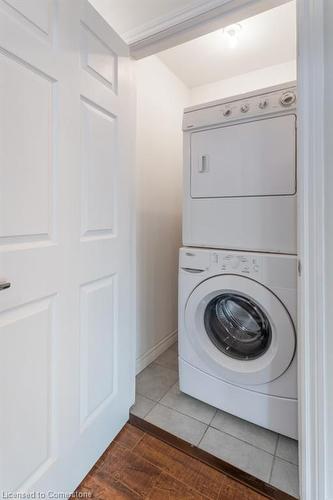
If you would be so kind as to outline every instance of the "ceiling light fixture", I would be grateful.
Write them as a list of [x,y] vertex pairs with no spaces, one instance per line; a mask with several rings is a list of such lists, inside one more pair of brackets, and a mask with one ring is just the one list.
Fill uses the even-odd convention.
[[230,25],[223,29],[223,33],[226,38],[227,38],[228,44],[230,48],[234,48],[238,45],[239,41],[239,39],[242,28],[241,24],[237,23],[238,24],[234,24]]

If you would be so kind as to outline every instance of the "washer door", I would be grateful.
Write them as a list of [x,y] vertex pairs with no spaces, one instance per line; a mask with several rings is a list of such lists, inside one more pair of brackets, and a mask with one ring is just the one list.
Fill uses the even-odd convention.
[[252,279],[233,275],[224,275],[211,278],[200,284],[191,294],[186,304],[185,315],[186,334],[189,338],[200,359],[204,361],[214,375],[234,383],[245,385],[253,385],[267,383],[281,376],[289,366],[295,353],[296,345],[295,329],[291,317],[282,302],[268,289]]

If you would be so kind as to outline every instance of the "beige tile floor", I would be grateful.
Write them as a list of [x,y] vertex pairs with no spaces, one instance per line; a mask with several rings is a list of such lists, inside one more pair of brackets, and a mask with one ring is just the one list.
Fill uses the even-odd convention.
[[297,441],[285,437],[214,408],[181,392],[178,385],[178,378],[177,345],[174,344],[150,365],[137,376],[137,387],[136,404],[131,408],[132,413],[230,463],[298,498],[298,448]]

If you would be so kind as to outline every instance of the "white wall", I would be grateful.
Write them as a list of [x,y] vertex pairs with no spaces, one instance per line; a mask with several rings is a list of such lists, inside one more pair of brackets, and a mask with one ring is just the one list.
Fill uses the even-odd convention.
[[226,79],[206,85],[194,87],[191,90],[190,99],[191,105],[194,105],[248,92],[294,80],[296,80],[296,60],[281,64],[272,66],[240,75],[232,78]]
[[135,62],[137,93],[137,370],[142,369],[175,341],[177,328],[177,294],[178,250],[181,244],[182,157],[182,133],[181,128],[183,108],[189,103],[189,90],[160,60],[157,56],[152,56]]

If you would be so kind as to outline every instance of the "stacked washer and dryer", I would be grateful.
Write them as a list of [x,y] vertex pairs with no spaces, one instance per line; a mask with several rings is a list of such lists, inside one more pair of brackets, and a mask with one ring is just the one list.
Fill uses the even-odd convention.
[[296,83],[292,83],[185,109],[183,122],[184,140],[184,172],[183,247],[180,251],[179,272],[179,354],[180,388],[183,392],[225,411],[287,436],[297,439],[297,376],[296,353],[297,264],[296,103]]

